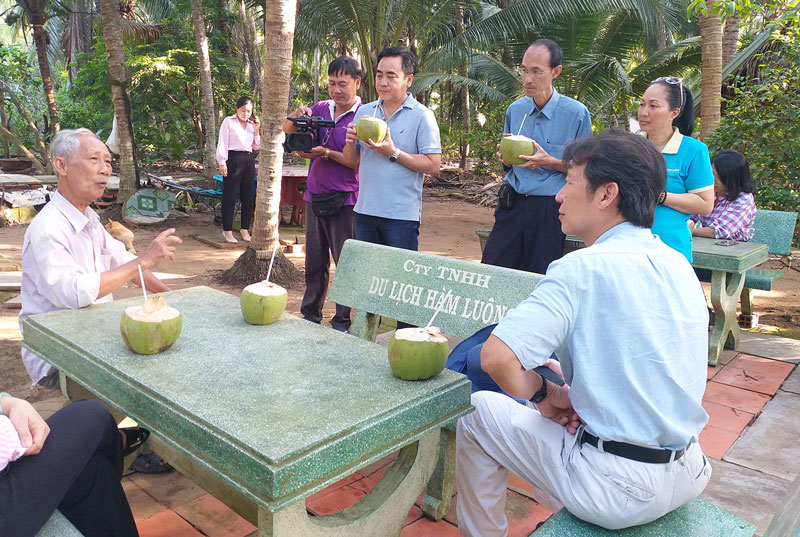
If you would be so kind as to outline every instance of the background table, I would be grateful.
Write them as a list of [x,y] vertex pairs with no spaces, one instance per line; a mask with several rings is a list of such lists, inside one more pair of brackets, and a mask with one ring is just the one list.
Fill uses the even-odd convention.
[[708,361],[710,365],[716,366],[723,348],[735,349],[738,345],[740,329],[736,317],[736,309],[744,284],[744,272],[768,260],[768,248],[765,244],[750,242],[740,242],[730,246],[719,245],[717,239],[693,237],[692,242],[693,267],[712,270],[711,293],[711,300],[714,308],[715,322],[709,341]]
[[[265,326],[250,326],[243,321],[237,296],[202,287],[166,293],[167,302],[183,312],[183,333],[172,347],[159,355],[139,356],[126,349],[119,333],[119,320],[124,307],[141,303],[140,297],[74,310],[59,311],[29,317],[25,322],[23,344],[95,394],[152,431],[155,450],[186,475],[258,526],[260,535],[398,535],[404,518],[432,474],[438,456],[440,428],[469,411],[470,385],[464,376],[447,370],[427,381],[405,382],[391,375],[385,347],[285,314],[278,322]],[[340,516],[308,517],[304,497],[401,448],[397,462],[372,493]]]

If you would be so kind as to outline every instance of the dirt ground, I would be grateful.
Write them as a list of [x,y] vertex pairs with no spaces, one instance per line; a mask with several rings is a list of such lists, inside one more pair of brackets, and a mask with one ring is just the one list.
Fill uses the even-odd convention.
[[[192,214],[159,224],[134,228],[136,250],[145,250],[151,239],[168,227],[175,227],[184,241],[175,260],[165,262],[158,267],[157,274],[175,289],[202,285],[211,286],[238,295],[241,289],[219,285],[214,278],[222,270],[229,268],[245,248],[217,249],[195,239],[191,235],[210,231],[221,234],[221,228],[214,225],[212,214]],[[420,234],[420,251],[476,261],[480,259],[480,249],[475,229],[492,227],[494,210],[459,199],[426,194],[423,206],[423,218]],[[32,401],[53,397],[57,391],[40,388],[30,391],[30,381],[20,359],[20,334],[17,321],[18,307],[0,304],[0,389]],[[761,324],[777,327],[784,334],[800,338],[800,270],[800,261],[793,268],[784,270],[785,276],[777,281],[773,292],[755,292],[755,308],[761,315]],[[27,226],[0,227],[0,255],[12,260],[20,261],[22,242]],[[289,289],[288,312],[298,314],[303,292],[302,285]],[[138,287],[129,284],[113,294],[118,299],[140,294]],[[295,237],[302,234],[302,228],[281,227],[282,238],[293,241]],[[286,254],[298,268],[303,269],[304,254]],[[326,303],[324,323],[328,323],[333,313],[331,305]],[[780,268],[780,261],[769,261],[765,266]]]

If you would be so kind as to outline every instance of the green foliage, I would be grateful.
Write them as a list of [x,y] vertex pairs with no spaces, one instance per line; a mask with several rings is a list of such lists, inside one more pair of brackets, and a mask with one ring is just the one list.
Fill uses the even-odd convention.
[[[21,44],[11,45],[0,44],[0,77],[9,85],[40,131],[45,131],[47,111],[41,81],[37,67],[29,63],[27,51]],[[9,130],[15,134],[26,147],[35,151],[35,138],[34,133],[30,131],[26,120],[21,116],[7,94],[4,103],[0,103],[5,108],[9,126]]]
[[[499,104],[488,103],[478,107],[477,113],[473,113],[473,118],[470,132],[465,134],[462,121],[454,121],[449,130],[446,123],[440,122],[443,154],[446,157],[459,158],[459,144],[463,138],[470,144],[470,159],[477,159],[472,172],[478,175],[486,175],[492,172],[502,173],[501,165],[496,156],[497,146],[502,136],[505,119],[505,112],[511,101],[507,101]],[[483,125],[479,124],[482,117],[484,121]]]
[[796,25],[774,38],[781,41],[780,50],[763,54],[760,58],[761,67],[760,78],[755,80],[737,80],[734,97],[726,102],[725,114],[722,118],[720,127],[714,132],[708,143],[712,153],[729,148],[737,149],[747,157],[756,188],[756,204],[761,208],[797,211],[800,204],[800,71],[796,68],[800,61],[800,25]]
[[[134,134],[140,158],[148,163],[162,159],[180,160],[188,155],[199,159],[202,152],[201,125],[201,100],[198,62],[192,33],[184,32],[165,34],[152,43],[125,47],[126,63],[131,73],[129,91]],[[113,109],[110,88],[106,82],[107,63],[103,39],[99,37],[92,51],[66,95],[64,104],[65,122],[78,122],[93,129],[110,133],[113,117]],[[224,58],[218,51],[210,50],[215,104],[219,119],[234,112],[236,98],[249,93],[237,58]]]

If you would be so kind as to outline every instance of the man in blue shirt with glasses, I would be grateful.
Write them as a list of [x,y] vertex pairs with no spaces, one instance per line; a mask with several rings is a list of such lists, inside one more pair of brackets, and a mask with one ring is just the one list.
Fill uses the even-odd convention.
[[507,172],[501,189],[494,226],[485,246],[482,262],[489,264],[544,274],[550,262],[562,256],[565,237],[561,232],[555,195],[565,183],[565,170],[561,162],[564,147],[574,140],[592,136],[590,113],[582,103],[556,92],[552,82],[562,71],[562,51],[556,43],[547,39],[540,39],[531,44],[525,53],[519,70],[526,96],[511,104],[506,111],[504,133],[520,134],[534,140],[536,151],[533,156],[523,157],[527,162],[519,167],[502,162]]

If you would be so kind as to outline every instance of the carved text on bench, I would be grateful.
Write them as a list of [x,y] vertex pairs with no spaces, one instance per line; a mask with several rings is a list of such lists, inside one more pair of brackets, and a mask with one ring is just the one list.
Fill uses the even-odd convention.
[[[488,324],[498,322],[509,313],[512,308],[496,303],[494,297],[483,300],[453,294],[453,289],[443,285],[440,290],[435,288],[427,288],[423,286],[372,275],[368,293],[406,304],[453,315],[458,315]],[[441,282],[453,282],[488,289],[491,275],[443,266],[432,266],[421,264],[411,259],[407,259],[401,264],[404,272],[432,278],[434,286]]]

